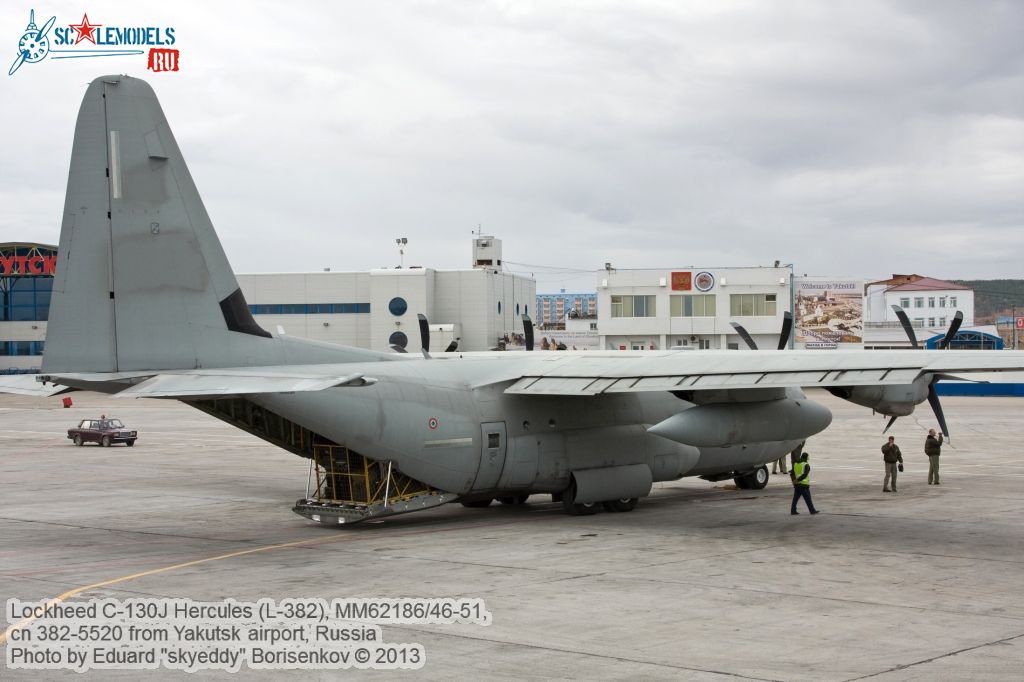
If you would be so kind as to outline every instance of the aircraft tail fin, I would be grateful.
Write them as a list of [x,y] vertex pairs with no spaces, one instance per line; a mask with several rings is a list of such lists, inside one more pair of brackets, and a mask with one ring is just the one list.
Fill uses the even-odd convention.
[[76,124],[42,372],[122,372],[143,369],[178,369],[255,364],[274,355],[272,336],[254,321],[153,89],[144,81],[126,76],[105,76],[92,81],[85,95]]

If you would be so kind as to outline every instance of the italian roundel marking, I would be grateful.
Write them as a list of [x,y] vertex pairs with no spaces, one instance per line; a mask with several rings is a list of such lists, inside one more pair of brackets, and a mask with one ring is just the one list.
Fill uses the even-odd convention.
[[715,280],[713,275],[708,272],[700,272],[695,276],[693,281],[696,289],[703,292],[709,291],[714,286]]
[[431,417],[428,421],[428,426],[430,430],[436,430],[439,423],[437,417]]

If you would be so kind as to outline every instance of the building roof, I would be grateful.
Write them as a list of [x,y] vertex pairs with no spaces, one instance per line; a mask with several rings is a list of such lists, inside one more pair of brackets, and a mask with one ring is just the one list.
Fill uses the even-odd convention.
[[949,290],[962,290],[971,291],[970,287],[956,284],[948,281],[927,277],[921,277],[918,279],[895,285],[888,288],[887,291],[926,291]]

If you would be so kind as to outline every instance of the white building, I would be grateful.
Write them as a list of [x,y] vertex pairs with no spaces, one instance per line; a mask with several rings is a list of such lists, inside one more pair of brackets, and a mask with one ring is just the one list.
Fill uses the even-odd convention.
[[474,238],[473,269],[441,270],[418,267],[372,270],[368,272],[342,272],[239,274],[237,278],[256,321],[268,331],[276,332],[279,326],[288,335],[388,352],[392,343],[415,350],[420,347],[417,313],[423,313],[430,321],[432,351],[442,352],[452,340],[458,340],[458,350],[475,351],[492,349],[507,336],[523,332],[521,314],[529,314],[536,295],[536,282],[532,279],[501,271],[501,241],[487,235]]
[[891,306],[896,305],[902,307],[910,319],[918,340],[922,345],[929,338],[946,332],[957,311],[962,312],[964,317],[962,329],[974,327],[974,293],[972,289],[946,281],[914,274],[910,275],[894,274],[890,279],[870,282],[865,286],[865,325],[864,338],[865,348],[877,349],[910,347],[910,342]]
[[598,325],[601,348],[630,350],[663,349],[678,346],[708,349],[747,348],[729,322],[735,321],[744,326],[760,348],[777,348],[784,312],[792,310],[792,273],[790,267],[751,267],[747,268],[682,268],[674,270],[617,270],[609,268],[598,276]]

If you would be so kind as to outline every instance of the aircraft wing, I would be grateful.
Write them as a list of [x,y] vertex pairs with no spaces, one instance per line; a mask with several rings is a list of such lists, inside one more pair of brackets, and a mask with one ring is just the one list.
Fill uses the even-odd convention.
[[651,391],[692,391],[790,387],[818,387],[906,385],[926,374],[961,375],[979,372],[1024,371],[1024,354],[1002,351],[915,351],[702,351],[613,356],[578,354],[535,364],[507,389],[506,393],[578,396]]

